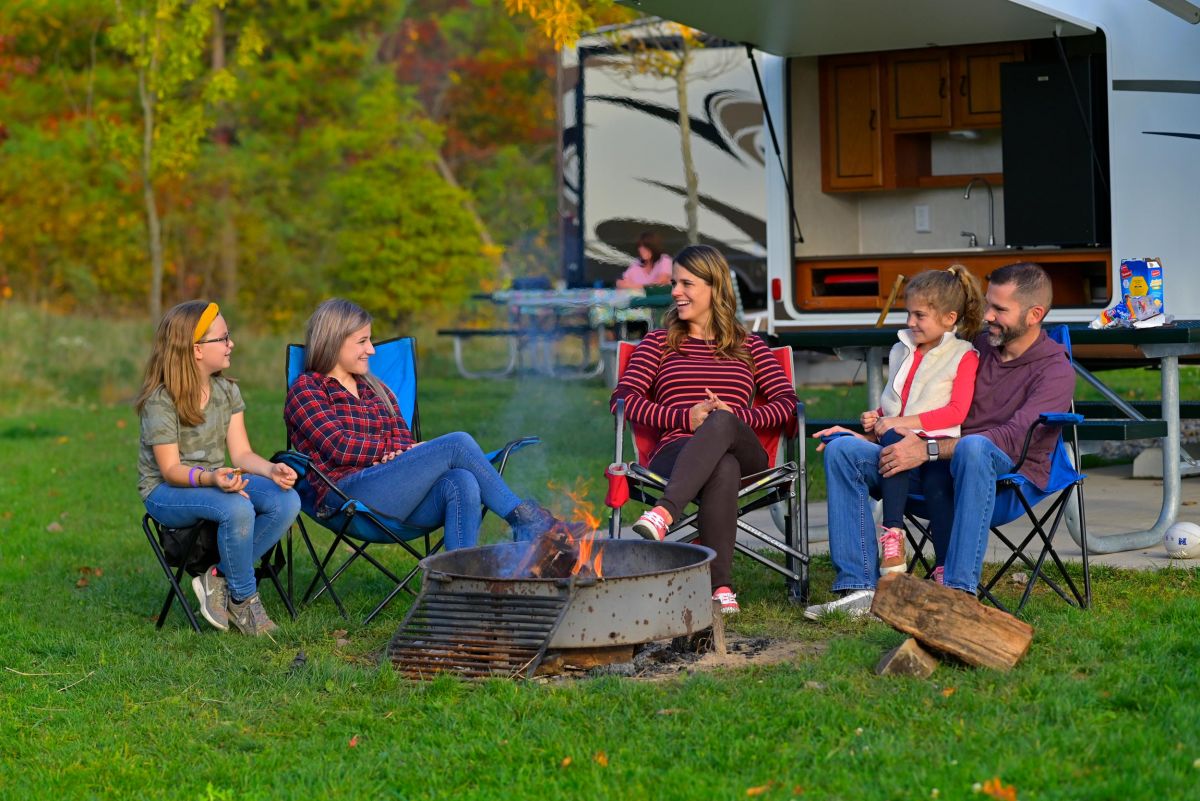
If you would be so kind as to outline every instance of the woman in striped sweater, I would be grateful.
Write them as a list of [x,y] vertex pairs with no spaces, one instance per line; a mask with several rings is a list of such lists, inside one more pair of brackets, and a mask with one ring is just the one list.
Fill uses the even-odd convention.
[[[736,534],[737,498],[741,477],[766,469],[769,460],[754,431],[779,427],[789,420],[796,408],[797,394],[767,346],[759,337],[749,334],[737,319],[730,267],[719,251],[705,244],[686,247],[675,257],[671,280],[674,306],[665,316],[666,329],[653,331],[638,345],[611,398],[611,407],[624,398],[628,420],[658,429],[662,436],[650,457],[649,470],[670,479],[658,505],[641,516],[632,528],[646,539],[661,540],[689,502],[699,499],[698,541],[717,552],[711,567],[713,591],[725,614],[740,611],[731,584],[731,566]],[[751,408],[755,393],[761,393],[768,403]]]

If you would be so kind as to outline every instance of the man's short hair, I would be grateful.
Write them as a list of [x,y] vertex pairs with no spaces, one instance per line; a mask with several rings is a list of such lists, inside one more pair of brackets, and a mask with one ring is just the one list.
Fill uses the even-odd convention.
[[1049,312],[1052,302],[1052,288],[1050,279],[1044,268],[1034,262],[1018,262],[997,269],[988,276],[989,284],[1014,285],[1017,299],[1023,309],[1027,309],[1035,305],[1041,305]]

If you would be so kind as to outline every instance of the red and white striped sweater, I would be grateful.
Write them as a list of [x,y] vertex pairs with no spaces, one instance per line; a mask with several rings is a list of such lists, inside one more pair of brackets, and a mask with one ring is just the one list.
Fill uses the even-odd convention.
[[[734,414],[757,431],[781,426],[791,418],[797,403],[796,392],[769,348],[757,335],[751,334],[745,342],[755,365],[753,373],[741,360],[714,358],[711,342],[689,337],[682,342],[680,354],[666,349],[666,330],[651,331],[639,344],[610,399],[610,406],[614,411],[617,399],[625,399],[627,420],[656,428],[663,432],[655,453],[668,443],[691,435],[688,419],[689,408],[707,399],[706,390],[710,390],[731,407]],[[766,404],[751,409],[756,390],[764,396]]]

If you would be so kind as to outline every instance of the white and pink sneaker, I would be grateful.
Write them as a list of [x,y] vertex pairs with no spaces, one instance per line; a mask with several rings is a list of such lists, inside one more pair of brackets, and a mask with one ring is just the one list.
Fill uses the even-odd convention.
[[721,586],[716,589],[713,594],[712,599],[720,603],[722,615],[735,614],[740,612],[740,607],[736,599],[736,594],[732,592],[731,588],[727,586]]
[[645,539],[657,541],[664,541],[669,525],[665,516],[665,511],[660,507],[655,507],[642,514],[632,527],[633,531]]

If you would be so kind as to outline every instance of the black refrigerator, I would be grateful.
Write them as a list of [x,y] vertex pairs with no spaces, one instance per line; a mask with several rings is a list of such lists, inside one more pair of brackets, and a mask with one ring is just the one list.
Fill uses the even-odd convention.
[[1004,187],[1005,240],[1009,246],[1103,246],[1111,243],[1108,174],[1106,69],[1101,56],[1088,56],[1069,59],[1069,71],[1062,62],[1005,64],[1001,66],[1002,140]]

